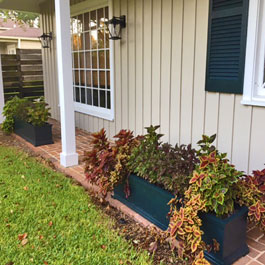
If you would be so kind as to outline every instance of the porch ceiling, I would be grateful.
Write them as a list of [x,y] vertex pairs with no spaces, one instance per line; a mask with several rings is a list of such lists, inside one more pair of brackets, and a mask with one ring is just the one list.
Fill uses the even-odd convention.
[[47,1],[48,0],[0,0],[0,9],[4,9],[21,11],[25,11],[29,12],[40,13],[40,4]]

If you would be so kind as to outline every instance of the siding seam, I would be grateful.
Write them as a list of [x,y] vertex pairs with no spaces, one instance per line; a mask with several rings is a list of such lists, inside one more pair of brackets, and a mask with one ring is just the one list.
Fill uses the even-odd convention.
[[179,130],[178,134],[179,138],[178,141],[180,145],[181,131],[181,113],[182,103],[181,105],[182,90],[183,86],[182,85],[183,63],[183,45],[184,27],[184,18],[185,14],[184,10],[184,0],[182,0],[182,24],[181,41],[181,58],[180,75],[180,97],[179,114]]
[[192,107],[191,114],[191,126],[190,139],[190,143],[192,143],[193,127],[193,121],[194,103],[194,94],[195,76],[196,58],[196,52],[197,34],[197,25],[198,27],[197,18],[197,11],[198,13],[197,6],[197,0],[195,2],[195,19],[194,36],[194,55],[193,70],[193,74],[192,91],[192,100],[191,109]]

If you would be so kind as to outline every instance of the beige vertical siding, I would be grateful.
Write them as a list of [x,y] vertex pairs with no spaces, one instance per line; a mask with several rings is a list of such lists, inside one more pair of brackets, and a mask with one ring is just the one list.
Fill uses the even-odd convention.
[[[221,151],[226,152],[239,169],[249,171],[263,167],[265,162],[265,108],[240,105],[241,95],[210,93],[205,92],[205,79],[209,1],[205,0],[113,0],[114,16],[126,15],[128,24],[123,33],[122,41],[115,41],[115,121],[111,122],[87,115],[76,113],[76,125],[81,128],[92,132],[104,127],[107,131],[108,135],[112,136],[123,128],[129,128],[138,134],[144,132],[144,127],[153,124],[161,124],[161,132],[165,134],[164,140],[173,144],[178,143],[191,143],[195,145],[203,133],[208,134],[218,133],[217,146]],[[56,82],[55,51],[53,42],[53,49],[44,52],[46,80],[46,97],[52,108],[53,117],[59,119],[57,80]],[[52,29],[53,23],[52,6],[42,16],[43,27],[48,31]],[[78,3],[83,0],[74,0],[72,4]]]
[[58,87],[57,70],[56,47],[56,31],[54,23],[55,16],[54,15],[54,5],[53,1],[50,1],[44,4],[41,8],[43,12],[41,16],[41,28],[44,33],[53,32],[53,37],[50,49],[43,49],[43,66],[44,76],[45,94],[46,102],[50,105],[52,117],[58,120],[60,119],[59,106],[59,96]]

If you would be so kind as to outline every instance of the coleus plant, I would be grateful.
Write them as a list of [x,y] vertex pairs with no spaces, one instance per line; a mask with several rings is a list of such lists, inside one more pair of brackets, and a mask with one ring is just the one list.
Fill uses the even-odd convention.
[[[200,162],[190,176],[189,187],[185,194],[183,205],[179,210],[178,207],[171,208],[170,217],[169,234],[171,238],[177,236],[181,241],[182,247],[180,248],[179,257],[182,258],[184,254],[190,259],[190,263],[197,264],[208,264],[203,255],[203,250],[209,247],[204,244],[201,237],[203,233],[200,228],[201,226],[201,221],[198,215],[199,212],[214,212],[216,215],[221,217],[233,213],[234,209],[234,203],[237,198],[236,188],[239,181],[242,176],[242,172],[236,170],[234,166],[230,164],[225,154],[219,152],[212,143],[215,141],[216,136],[214,135],[210,137],[204,135],[202,140],[197,143],[200,147],[197,153],[199,157]],[[216,251],[218,248],[218,243],[215,239],[211,247]],[[177,197],[173,201],[177,201]]]
[[203,233],[200,228],[202,226],[202,222],[198,215],[198,212],[205,210],[205,202],[201,200],[200,195],[198,195],[191,198],[184,206],[179,209],[177,205],[179,202],[176,198],[171,200],[169,203],[171,206],[171,217],[169,226],[168,230],[168,234],[172,242],[177,238],[179,242],[178,247],[178,257],[181,261],[185,261],[189,264],[196,265],[211,265],[204,257],[204,252],[203,252],[206,248],[206,244],[202,240],[202,235]]
[[210,137],[204,136],[202,140],[198,142],[201,148],[198,152],[200,163],[195,169],[190,180],[190,186],[185,195],[186,199],[188,199],[195,195],[201,194],[201,199],[205,201],[206,212],[213,212],[220,217],[233,213],[234,209],[234,204],[237,195],[235,191],[237,183],[242,176],[243,173],[235,169],[234,165],[230,164],[229,161],[224,153],[220,153],[212,144],[215,139],[215,135]]
[[189,176],[192,172],[199,161],[196,155],[195,149],[192,149],[191,145],[183,145],[174,147],[169,144],[163,144],[160,140],[163,135],[158,133],[159,126],[151,126],[146,128],[147,132],[140,143],[133,151],[129,161],[129,166],[132,172],[152,183],[161,186],[165,189],[175,194],[180,194],[183,196],[189,185]]
[[261,230],[265,232],[265,169],[261,170],[253,171],[253,175],[249,175],[245,176],[239,180],[237,187],[237,194],[238,200],[240,205],[246,205],[249,209],[248,215],[249,221],[253,223],[258,226]]
[[[122,130],[113,138],[117,139],[113,145],[111,145],[107,137],[104,128],[97,133],[92,134],[93,139],[92,142],[93,148],[91,151],[85,152],[84,156],[85,166],[85,174],[87,179],[91,184],[95,184],[99,187],[101,192],[103,196],[106,196],[108,192],[113,190],[115,185],[125,180],[128,176],[130,172],[129,171],[127,165],[128,160],[133,148],[139,144],[139,140],[132,135],[134,134],[130,131]],[[129,188],[126,184],[125,189],[126,196],[129,196]]]

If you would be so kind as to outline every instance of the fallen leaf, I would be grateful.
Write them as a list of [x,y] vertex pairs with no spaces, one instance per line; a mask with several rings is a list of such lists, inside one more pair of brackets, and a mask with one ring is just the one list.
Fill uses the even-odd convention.
[[22,234],[20,234],[18,235],[18,239],[21,241],[27,238],[28,234],[26,233]]
[[157,242],[152,242],[149,247],[149,251],[152,253],[156,252],[158,246]]
[[25,246],[28,242],[28,239],[23,239],[21,243],[23,245],[21,246]]
[[26,185],[23,189],[26,191],[29,189]]

